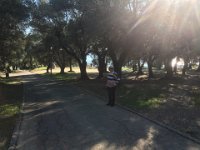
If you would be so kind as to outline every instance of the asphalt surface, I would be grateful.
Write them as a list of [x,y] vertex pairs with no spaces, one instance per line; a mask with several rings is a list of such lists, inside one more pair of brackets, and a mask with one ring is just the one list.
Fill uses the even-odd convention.
[[135,114],[125,110],[117,106],[113,107],[106,106],[104,101],[102,101],[98,98],[83,91],[71,84],[60,81],[54,81],[49,79],[43,78],[38,75],[32,75],[31,74],[21,77],[25,84],[24,89],[25,89],[24,93],[25,99],[23,110],[23,119],[18,136],[17,146],[17,150],[200,150],[200,145],[197,144],[179,135],[153,123]]

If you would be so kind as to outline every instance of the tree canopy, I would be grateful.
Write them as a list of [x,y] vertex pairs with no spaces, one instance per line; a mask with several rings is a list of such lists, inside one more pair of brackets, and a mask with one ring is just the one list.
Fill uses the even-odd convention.
[[[152,67],[157,63],[164,65],[167,72],[165,76],[169,77],[173,76],[173,71],[171,63],[173,58],[182,58],[184,61],[183,75],[187,71],[189,63],[200,60],[200,56],[198,43],[200,32],[199,28],[200,22],[199,1],[195,0],[161,0],[103,0],[99,1],[93,0],[51,0],[47,1],[43,0],[34,1],[16,0],[2,0],[0,3],[0,24],[1,28],[0,51],[1,70],[17,65],[21,62],[27,62],[27,58],[25,59],[26,54],[30,65],[32,69],[31,61],[35,60],[42,64],[50,66],[53,58],[63,73],[68,59],[73,58],[79,66],[82,79],[88,79],[86,68],[87,64],[86,59],[89,53],[97,55],[99,75],[100,78],[106,70],[106,57],[110,58],[115,69],[121,76],[122,65],[123,66],[130,62],[138,67],[138,73],[142,74],[142,68],[145,62],[148,64],[149,78],[153,77]],[[27,37],[24,27],[32,29]],[[19,58],[18,54],[24,52]],[[37,38],[32,38],[36,35]]]

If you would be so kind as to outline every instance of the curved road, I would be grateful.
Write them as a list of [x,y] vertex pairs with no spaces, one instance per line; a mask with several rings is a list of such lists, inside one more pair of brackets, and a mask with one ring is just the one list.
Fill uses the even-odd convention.
[[105,105],[105,103],[92,95],[87,94],[71,84],[60,81],[55,81],[36,75],[28,75],[21,77],[25,84],[25,101],[23,109],[23,119],[18,137],[17,148],[19,150],[200,150],[200,145],[196,144],[191,141],[176,134],[149,121],[123,109],[117,106],[115,107],[109,107]]

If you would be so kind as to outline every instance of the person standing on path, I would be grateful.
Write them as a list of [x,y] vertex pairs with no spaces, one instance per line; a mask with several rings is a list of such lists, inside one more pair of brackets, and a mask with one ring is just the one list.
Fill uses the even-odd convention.
[[116,105],[115,104],[115,93],[117,85],[119,81],[119,77],[118,79],[117,74],[118,73],[114,72],[114,69],[111,65],[109,68],[109,74],[107,76],[107,80],[106,85],[108,92],[108,96],[109,100],[107,104],[107,105],[112,106]]

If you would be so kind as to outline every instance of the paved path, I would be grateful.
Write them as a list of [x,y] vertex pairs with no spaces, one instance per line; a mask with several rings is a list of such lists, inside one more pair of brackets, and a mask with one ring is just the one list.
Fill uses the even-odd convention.
[[107,107],[104,102],[93,96],[85,93],[79,89],[69,84],[58,81],[53,81],[39,77],[38,75],[29,75],[23,77],[25,84],[25,96],[24,115],[17,146],[17,150],[200,150],[200,145],[194,143],[172,132],[121,108],[117,106],[115,107]]

